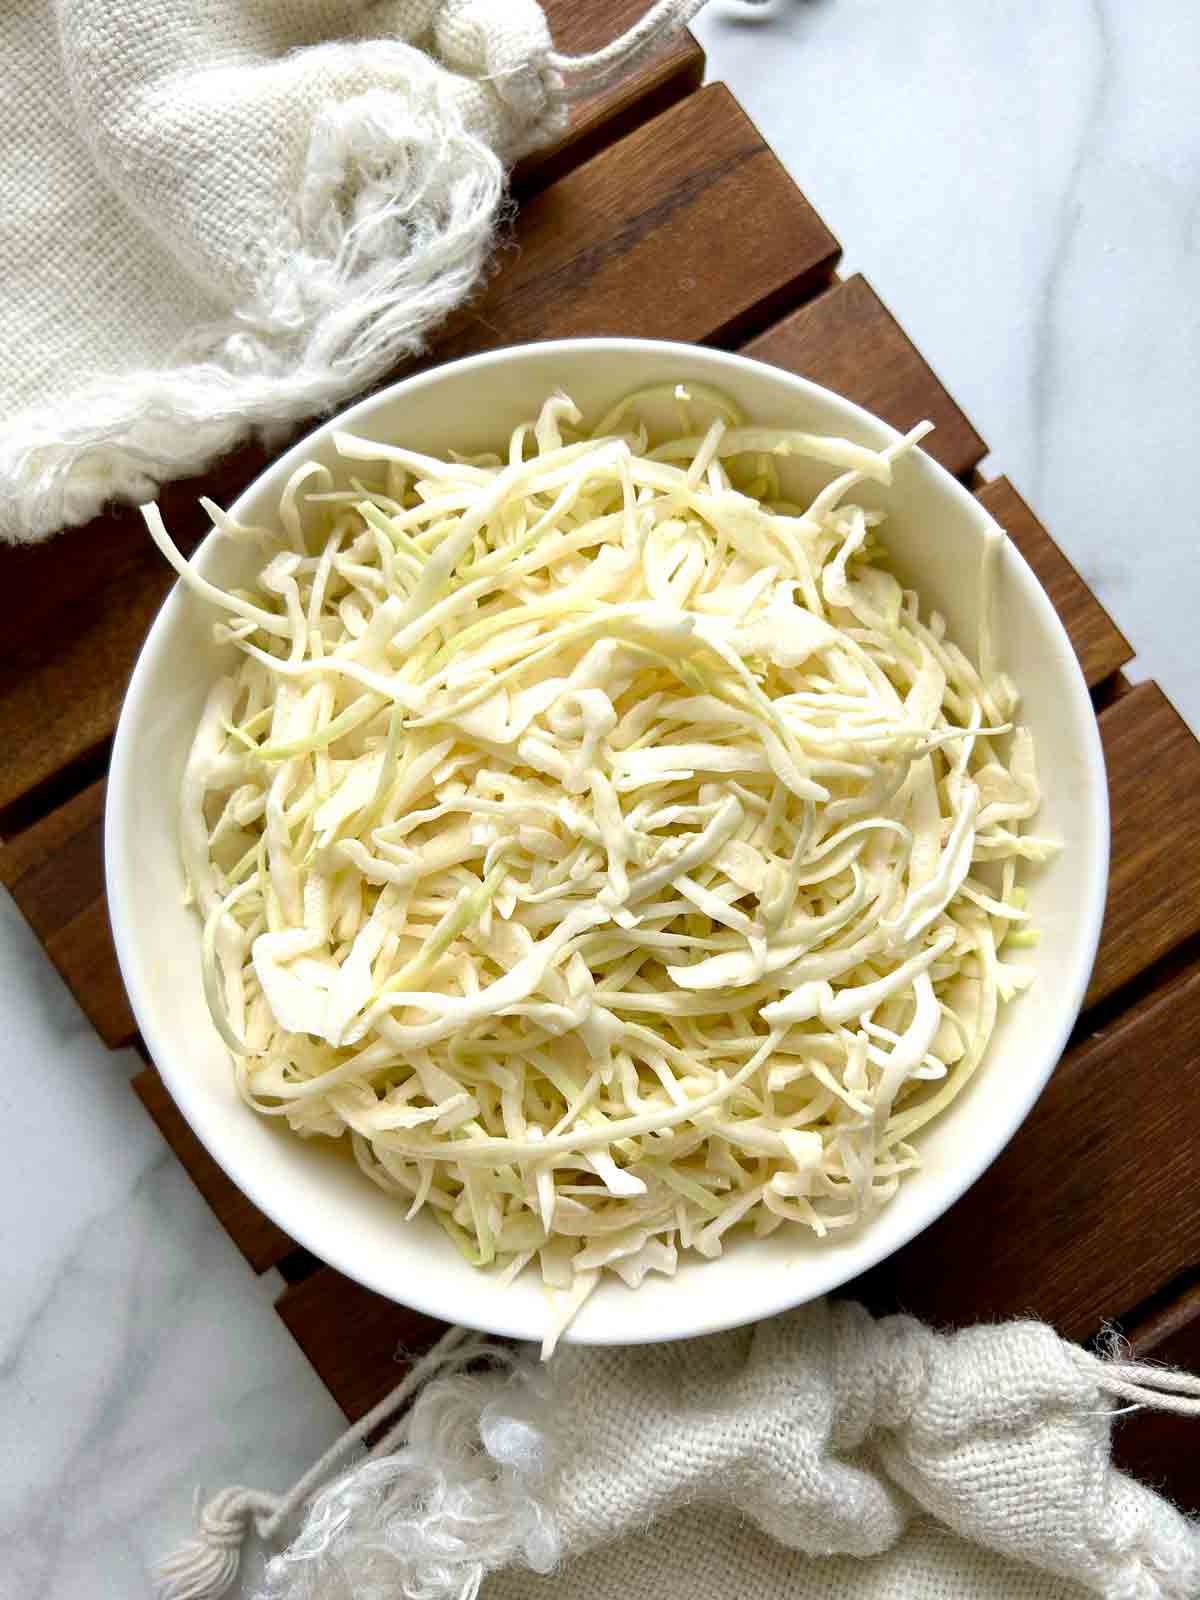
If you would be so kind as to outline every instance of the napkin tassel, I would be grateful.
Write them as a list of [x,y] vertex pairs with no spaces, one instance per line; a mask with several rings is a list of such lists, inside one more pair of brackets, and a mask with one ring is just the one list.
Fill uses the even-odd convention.
[[373,1459],[391,1452],[405,1423],[395,1421],[411,1400],[431,1379],[458,1371],[484,1356],[494,1356],[495,1347],[470,1335],[467,1329],[452,1327],[400,1383],[340,1437],[285,1495],[276,1495],[238,1486],[223,1489],[203,1504],[198,1493],[194,1512],[195,1536],[155,1567],[154,1578],[159,1600],[216,1600],[227,1592],[237,1577],[243,1547],[252,1529],[263,1541],[272,1541],[314,1490],[323,1484],[356,1446],[390,1422],[368,1454]]

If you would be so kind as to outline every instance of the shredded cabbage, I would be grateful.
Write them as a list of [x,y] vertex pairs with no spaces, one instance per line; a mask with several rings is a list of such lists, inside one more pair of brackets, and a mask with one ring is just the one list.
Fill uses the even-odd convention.
[[[343,476],[302,466],[283,492],[277,529],[243,528],[211,508],[222,536],[260,541],[265,557],[253,592],[224,593],[203,579],[172,545],[155,506],[142,508],[153,537],[188,586],[223,613],[215,630],[241,657],[209,694],[183,778],[180,836],[188,893],[201,916],[204,988],[247,1104],[307,1137],[348,1135],[359,1166],[413,1215],[428,1210],[469,1262],[511,1278],[536,1267],[548,1293],[547,1350],[607,1270],[636,1287],[649,1272],[675,1273],[681,1250],[718,1257],[733,1229],[761,1236],[795,1223],[819,1236],[867,1221],[919,1162],[910,1138],[959,1093],[983,1058],[999,1005],[1031,980],[1003,949],[1033,942],[1017,864],[1044,859],[1054,845],[1020,830],[1040,805],[1033,747],[1011,682],[993,669],[986,617],[977,668],[884,566],[880,512],[853,503],[857,483],[891,484],[893,463],[926,429],[885,450],[745,422],[724,396],[678,387],[679,436],[651,447],[637,394],[588,435],[571,400],[555,394],[498,456],[445,460],[339,433]],[[840,471],[805,510],[779,501],[776,459],[795,453]]]

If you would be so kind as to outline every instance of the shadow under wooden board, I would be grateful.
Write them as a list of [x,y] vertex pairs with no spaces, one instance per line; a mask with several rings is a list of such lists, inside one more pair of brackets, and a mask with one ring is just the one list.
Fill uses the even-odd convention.
[[[586,333],[635,333],[733,346],[837,390],[903,429],[926,416],[937,424],[928,451],[974,489],[1030,563],[1062,617],[1098,706],[1113,816],[1113,870],[1102,944],[1082,1025],[1042,1100],[995,1166],[942,1221],[849,1290],[882,1312],[902,1304],[942,1324],[1035,1312],[1074,1338],[1092,1338],[1105,1320],[1123,1319],[1139,1352],[1200,1360],[1200,1304],[1187,1194],[1200,1149],[1200,853],[1190,849],[1200,817],[1200,746],[1153,684],[1130,688],[1119,675],[1132,650],[1009,481],[979,482],[986,444],[863,277],[837,280],[838,244],[723,87],[699,88],[701,55],[684,39],[617,96],[581,107],[557,148],[519,173],[514,245],[479,298],[441,331],[432,360],[530,338]],[[100,1035],[113,1046],[136,1038],[108,929],[101,854],[105,753],[130,665],[169,579],[132,512],[115,512],[38,550],[6,553],[13,590],[27,597],[0,646],[0,815],[6,822],[0,876]],[[351,1283],[305,1254],[236,1189],[193,1137],[151,1066],[134,1080],[140,1098],[254,1271],[279,1266],[289,1282],[278,1303],[281,1317],[348,1414],[359,1415],[398,1379],[397,1351],[423,1348],[438,1326]],[[205,531],[196,494],[229,500],[265,461],[252,447],[164,494],[167,519],[187,548]],[[1200,1507],[1200,1484],[1173,1465],[1173,1419],[1123,1424],[1117,1441],[1126,1465],[1161,1480],[1182,1503]],[[641,0],[600,8],[562,1],[548,7],[560,48],[592,49],[640,10]]]

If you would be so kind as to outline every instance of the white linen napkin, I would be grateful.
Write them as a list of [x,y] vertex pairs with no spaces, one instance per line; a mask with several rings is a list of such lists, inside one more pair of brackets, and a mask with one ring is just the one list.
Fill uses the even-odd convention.
[[563,128],[568,101],[611,84],[699,10],[704,0],[658,0],[629,32],[588,57],[557,54],[538,0],[60,0],[7,0],[0,40],[0,539],[27,541],[90,518],[110,499],[146,500],[164,480],[195,472],[254,431],[270,432],[346,401],[423,347],[428,332],[477,285],[492,247],[508,167]]
[[[544,1367],[528,1352],[502,1356],[482,1375],[473,1365],[488,1347],[457,1329],[286,1498],[228,1489],[200,1512],[196,1539],[161,1569],[164,1600],[208,1600],[231,1585],[248,1526],[274,1539],[305,1504],[300,1532],[267,1569],[265,1600],[623,1600],[627,1595],[673,1600],[1077,1600],[1194,1600],[1200,1593],[1200,1526],[1111,1464],[1111,1429],[1116,1406],[1145,1404],[1200,1416],[1200,1378],[1092,1355],[1037,1322],[1019,1322],[938,1335],[907,1315],[875,1320],[855,1303],[819,1301],[755,1327],[675,1344],[620,1348],[561,1347]],[[370,1456],[328,1482],[358,1440],[386,1428]]]

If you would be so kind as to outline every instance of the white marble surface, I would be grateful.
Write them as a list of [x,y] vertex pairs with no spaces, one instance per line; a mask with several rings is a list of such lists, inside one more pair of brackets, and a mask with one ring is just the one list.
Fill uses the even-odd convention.
[[1154,676],[1194,728],[1200,728],[1200,664],[1194,642],[1200,587],[1200,521],[1192,472],[1200,455],[1200,9],[1186,0],[1056,0],[1051,6],[1035,0],[783,0],[749,11],[716,1],[698,21],[713,73],[727,82],[846,249],[844,268],[864,272],[992,448],[984,472],[1006,473],[1034,507],[1138,650],[1134,676]]
[[[726,79],[835,232],[992,445],[991,467],[1014,478],[1137,646],[1141,673],[1155,675],[1193,726],[1200,729],[1200,677],[1192,644],[1198,599],[1195,466],[1200,447],[1200,106],[1195,95],[1200,19],[1194,0],[1056,0],[911,0],[777,0],[753,14],[715,0],[699,26],[713,76]],[[147,1600],[146,1560],[183,1531],[194,1484],[284,1486],[336,1432],[339,1415],[270,1309],[278,1282],[254,1279],[129,1094],[132,1058],[104,1052],[6,898],[0,898],[0,1007],[7,1043],[0,1061],[0,1102],[7,1134],[0,1192],[0,1598],[13,1600]]]

